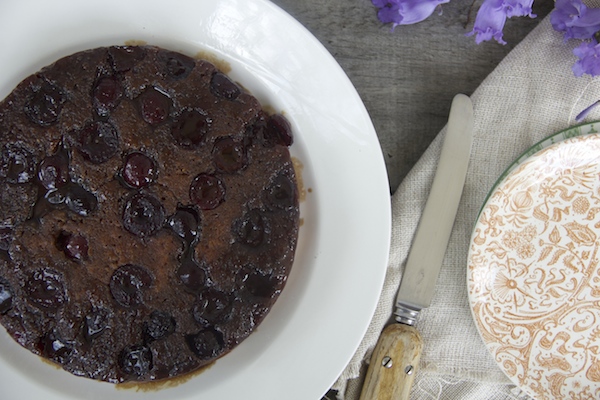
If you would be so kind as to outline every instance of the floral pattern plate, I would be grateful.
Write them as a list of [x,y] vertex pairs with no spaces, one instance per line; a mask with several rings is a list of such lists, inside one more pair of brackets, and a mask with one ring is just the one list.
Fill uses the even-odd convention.
[[471,240],[468,259],[468,288],[470,305],[475,322],[485,344],[504,373],[527,394],[537,399],[600,399],[600,136],[595,128],[600,129],[600,123],[576,127],[552,136],[536,145],[513,163],[491,191],[479,215]]

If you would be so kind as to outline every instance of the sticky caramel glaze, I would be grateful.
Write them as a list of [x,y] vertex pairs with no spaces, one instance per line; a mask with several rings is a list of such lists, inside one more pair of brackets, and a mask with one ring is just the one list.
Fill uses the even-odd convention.
[[[17,342],[34,353],[49,359],[73,374],[114,383],[156,381],[188,374],[230,352],[261,323],[284,287],[293,262],[299,224],[298,191],[293,163],[287,145],[289,132],[271,131],[269,117],[256,99],[222,75],[216,88],[212,79],[221,72],[212,64],[149,46],[93,49],[66,57],[24,80],[0,105],[0,289],[11,296],[0,304],[0,322]],[[211,209],[201,209],[189,196],[193,180],[202,173],[218,177],[226,189],[224,198]],[[156,170],[144,188],[131,188],[121,178],[124,161],[131,152],[141,152],[155,163]],[[194,109],[209,122],[201,137],[174,135],[179,117]],[[42,185],[36,178],[42,163],[62,152],[68,152],[68,173],[61,182],[49,169]],[[224,151],[217,162],[215,144],[224,138],[243,145],[243,156]],[[112,124],[118,135],[84,137],[85,128],[95,123]],[[100,109],[94,97],[101,78],[108,78],[108,96],[121,93]],[[81,235],[89,248],[84,251],[65,249],[69,235]],[[190,210],[180,221],[172,219],[183,206]],[[48,95],[40,96],[40,87],[56,98],[47,104]],[[30,160],[30,170],[22,171],[22,159]],[[164,95],[169,99],[167,111],[161,108]],[[143,101],[149,90],[154,97],[148,104]],[[132,199],[146,198],[143,208]],[[122,86],[113,92],[115,82]]]

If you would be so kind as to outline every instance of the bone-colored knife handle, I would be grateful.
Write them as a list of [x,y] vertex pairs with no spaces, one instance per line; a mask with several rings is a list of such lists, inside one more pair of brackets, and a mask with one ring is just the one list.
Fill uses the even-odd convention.
[[396,323],[385,328],[381,335],[373,353],[359,400],[408,400],[421,355],[423,343],[420,335],[414,327],[402,324]]

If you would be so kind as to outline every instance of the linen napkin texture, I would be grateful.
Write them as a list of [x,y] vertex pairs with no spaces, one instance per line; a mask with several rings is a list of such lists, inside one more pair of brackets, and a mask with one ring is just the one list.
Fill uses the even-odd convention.
[[[577,60],[572,51],[580,42],[576,40],[565,42],[562,34],[553,30],[548,16],[519,44],[506,57],[471,96],[474,106],[474,142],[464,191],[431,306],[422,311],[416,326],[423,336],[424,346],[419,368],[411,394],[411,399],[462,399],[469,400],[518,399],[527,398],[503,373],[488,351],[479,335],[470,311],[467,288],[467,259],[472,231],[479,211],[496,180],[517,157],[543,138],[574,125],[577,114],[600,98],[600,78],[574,77],[571,67]],[[435,173],[446,129],[444,127],[392,196],[392,232],[390,257],[383,289],[374,316],[363,340],[351,361],[334,385],[340,399],[358,399],[370,357],[381,331],[391,321],[395,298],[411,243]],[[589,114],[585,122],[600,120],[600,107]],[[586,2],[591,6],[600,7],[600,0]]]

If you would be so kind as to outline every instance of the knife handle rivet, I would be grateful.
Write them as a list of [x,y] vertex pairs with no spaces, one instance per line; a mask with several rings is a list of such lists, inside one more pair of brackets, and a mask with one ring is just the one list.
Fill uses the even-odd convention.
[[382,360],[382,366],[386,368],[391,368],[393,364],[391,357],[387,356],[385,356]]
[[412,365],[408,365],[405,369],[406,370],[404,372],[408,375],[412,375],[414,371],[414,367]]

